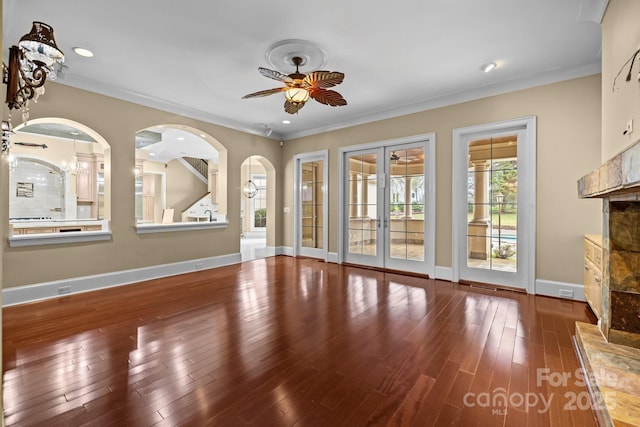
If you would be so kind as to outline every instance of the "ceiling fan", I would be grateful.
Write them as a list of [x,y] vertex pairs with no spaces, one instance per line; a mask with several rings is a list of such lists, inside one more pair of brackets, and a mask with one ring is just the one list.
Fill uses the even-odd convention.
[[281,92],[285,92],[285,99],[284,110],[290,114],[295,114],[303,107],[308,99],[311,98],[323,104],[333,106],[342,106],[347,105],[347,101],[338,92],[326,89],[341,84],[344,78],[344,74],[340,72],[320,71],[315,71],[305,75],[299,72],[299,66],[303,64],[303,58],[296,56],[290,59],[296,67],[296,71],[294,73],[287,75],[277,71],[261,67],[257,68],[263,76],[285,83],[284,87],[265,90],[260,91],[243,96],[242,99],[267,96]]

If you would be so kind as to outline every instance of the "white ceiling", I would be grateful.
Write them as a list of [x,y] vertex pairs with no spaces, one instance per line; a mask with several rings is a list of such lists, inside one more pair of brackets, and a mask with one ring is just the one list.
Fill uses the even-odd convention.
[[[30,30],[32,20],[46,22],[54,28],[57,43],[66,56],[66,70],[57,82],[264,136],[269,127],[272,139],[288,139],[538,85],[600,72],[601,18],[608,0],[403,0],[387,2],[325,0],[306,4],[280,0],[262,1],[221,0],[176,2],[163,0],[109,1],[69,0],[3,0],[3,35],[6,48]],[[285,39],[311,40],[327,54],[325,70],[345,72],[345,82],[334,88],[349,101],[346,107],[330,107],[310,100],[297,116],[283,112],[284,95],[242,100],[245,94],[282,85],[257,73],[259,66],[270,68],[265,55],[270,46]],[[79,45],[96,53],[91,59],[78,56],[71,49]],[[478,70],[486,62],[496,62],[499,66],[489,74]],[[291,119],[291,125],[282,124],[283,119]]]

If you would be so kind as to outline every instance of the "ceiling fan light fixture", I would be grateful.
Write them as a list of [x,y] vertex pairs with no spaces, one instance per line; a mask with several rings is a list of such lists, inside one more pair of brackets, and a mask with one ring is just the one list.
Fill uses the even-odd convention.
[[294,103],[304,103],[310,98],[308,90],[301,88],[288,88],[285,93],[286,99]]
[[340,93],[329,89],[341,83],[344,78],[344,73],[328,71],[313,71],[307,74],[300,73],[299,67],[307,62],[308,56],[301,54],[292,54],[286,56],[296,68],[294,73],[286,74],[276,70],[258,67],[258,71],[265,77],[282,82],[285,86],[260,91],[244,95],[243,99],[267,96],[284,92],[285,96],[284,111],[290,114],[297,114],[310,98],[322,104],[333,106],[346,106],[347,102]]

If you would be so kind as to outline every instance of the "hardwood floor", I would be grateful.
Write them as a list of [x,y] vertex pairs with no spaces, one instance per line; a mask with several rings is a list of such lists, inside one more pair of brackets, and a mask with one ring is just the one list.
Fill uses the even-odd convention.
[[383,425],[394,426],[595,426],[595,422],[571,340],[575,320],[594,322],[586,304],[504,291],[492,291],[444,282],[282,256],[4,309],[4,407],[7,426],[336,426]]

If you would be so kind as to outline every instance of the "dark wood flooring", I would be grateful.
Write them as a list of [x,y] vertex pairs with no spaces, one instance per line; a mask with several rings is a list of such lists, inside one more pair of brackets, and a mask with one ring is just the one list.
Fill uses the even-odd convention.
[[4,309],[3,340],[4,408],[7,426],[362,426],[595,426],[595,422],[571,340],[575,320],[594,322],[586,304],[504,291],[491,291],[451,283],[282,256]]

